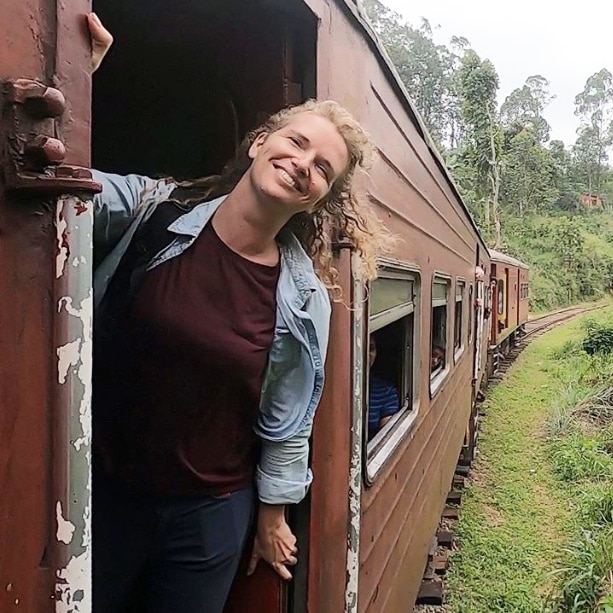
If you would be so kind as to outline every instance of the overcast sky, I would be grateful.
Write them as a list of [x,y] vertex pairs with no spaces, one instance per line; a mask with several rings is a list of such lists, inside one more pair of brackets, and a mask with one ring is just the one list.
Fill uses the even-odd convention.
[[482,59],[490,58],[500,76],[499,103],[514,89],[522,86],[528,76],[539,74],[550,80],[550,90],[556,97],[546,109],[544,115],[552,127],[552,138],[563,140],[567,146],[574,144],[578,122],[574,114],[574,98],[583,88],[588,77],[603,68],[613,71],[613,2],[604,0],[584,0],[572,2],[545,0],[515,0],[503,3],[483,0],[380,0],[386,5],[402,15],[413,25],[418,25],[422,16],[427,18],[433,28],[440,26],[435,35],[437,42],[448,43],[452,35],[466,37]]

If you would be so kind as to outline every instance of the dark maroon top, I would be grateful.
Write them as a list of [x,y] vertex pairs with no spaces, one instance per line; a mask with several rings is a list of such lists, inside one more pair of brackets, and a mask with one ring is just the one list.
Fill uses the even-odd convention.
[[257,413],[266,363],[275,328],[276,290],[280,268],[254,263],[235,253],[221,241],[209,223],[194,243],[184,252],[149,271],[137,293],[128,324],[130,387],[123,410],[120,440],[116,439],[113,462],[121,478],[159,494],[199,493],[222,494],[247,487],[253,480],[258,448],[253,428]]

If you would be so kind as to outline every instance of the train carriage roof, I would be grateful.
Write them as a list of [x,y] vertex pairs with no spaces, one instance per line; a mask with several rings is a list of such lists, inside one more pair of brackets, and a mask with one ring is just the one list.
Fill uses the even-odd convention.
[[345,6],[353,15],[361,27],[368,40],[375,50],[385,69],[387,69],[408,108],[409,114],[418,131],[424,140],[433,157],[449,184],[466,214],[472,226],[485,249],[490,251],[481,234],[468,208],[460,194],[459,190],[438,149],[400,77],[391,59],[375,31],[374,31],[364,10],[361,6],[360,0],[335,0],[336,2]]
[[498,262],[507,264],[528,270],[529,266],[519,260],[501,252],[493,249],[489,249],[490,254],[491,256],[492,262]]

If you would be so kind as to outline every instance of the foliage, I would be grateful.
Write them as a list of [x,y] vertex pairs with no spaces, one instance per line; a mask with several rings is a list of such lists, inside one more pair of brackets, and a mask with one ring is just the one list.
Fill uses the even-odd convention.
[[608,453],[602,440],[598,437],[594,438],[577,433],[552,444],[552,460],[554,472],[563,480],[572,483],[584,480],[608,480],[613,474],[613,457]]
[[589,319],[586,324],[586,336],[583,342],[583,349],[590,355],[601,353],[609,354],[613,353],[613,325],[607,322],[603,322],[593,319]]
[[473,210],[481,219],[481,225],[487,235],[491,234],[493,220],[496,247],[500,244],[501,232],[498,204],[500,191],[500,161],[502,150],[502,132],[497,121],[496,94],[498,87],[498,76],[492,63],[488,60],[483,60],[471,49],[466,52],[461,62],[458,78],[458,88],[461,101],[461,115],[466,127],[465,139],[458,151],[459,159],[467,171],[461,177],[460,183],[476,200],[473,204]]
[[509,130],[517,126],[521,129],[529,129],[534,133],[539,143],[544,143],[549,140],[550,126],[543,116],[543,112],[553,97],[549,92],[549,83],[547,79],[540,75],[529,76],[523,86],[514,90],[505,100],[500,109],[500,117],[502,125]]
[[[613,171],[608,164],[608,155],[613,145],[613,76],[605,67],[591,75],[575,99],[576,114],[582,119],[576,142],[567,147],[560,141],[549,141],[550,127],[543,114],[552,98],[547,77],[532,74],[497,107],[498,77],[492,61],[481,58],[464,37],[454,35],[447,45],[435,41],[435,31],[425,18],[417,27],[408,23],[378,0],[361,0],[376,32],[385,46],[411,98],[443,155],[466,203],[487,242],[531,265],[531,307],[536,310],[547,309],[597,297],[613,289]],[[593,197],[597,210],[587,211],[582,201]]]
[[556,573],[556,584],[548,599],[547,612],[564,613],[571,611],[578,613],[606,613],[613,601],[613,354],[594,352],[590,355],[585,349],[587,339],[596,331],[613,329],[610,309],[608,314],[585,318],[581,329],[583,338],[575,339],[557,348],[552,354],[557,366],[549,370],[566,388],[556,402],[548,426],[550,437],[550,456],[554,472],[567,484],[570,499],[576,510],[576,535],[565,552],[566,562]]
[[613,586],[610,582],[612,578],[613,568],[613,526],[591,531],[584,530],[566,551],[569,559],[569,565],[560,570],[561,593],[550,609],[560,613],[591,613],[600,611],[606,612],[613,596]]

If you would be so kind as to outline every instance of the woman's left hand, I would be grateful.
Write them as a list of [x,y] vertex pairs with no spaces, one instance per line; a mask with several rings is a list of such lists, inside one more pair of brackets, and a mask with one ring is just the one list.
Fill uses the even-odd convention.
[[283,580],[292,580],[292,575],[286,566],[294,566],[297,562],[296,538],[285,520],[285,507],[281,505],[268,505],[260,502],[258,517],[258,523],[256,536],[247,574],[252,575],[260,559],[267,561]]

